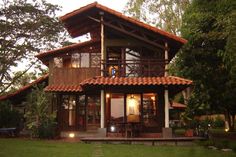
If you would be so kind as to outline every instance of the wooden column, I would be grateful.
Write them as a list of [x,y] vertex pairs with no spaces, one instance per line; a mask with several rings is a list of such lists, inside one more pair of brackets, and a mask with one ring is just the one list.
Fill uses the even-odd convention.
[[[105,127],[105,94],[104,90],[101,90],[101,97],[100,95],[101,101],[101,112],[100,123],[100,127],[103,128]],[[104,39],[104,23],[103,18],[104,12],[100,12],[101,18],[100,20],[101,24],[101,59],[103,62],[105,58]],[[104,76],[104,68],[102,64],[101,67],[101,76]]]
[[[165,128],[169,128],[169,97],[168,86],[165,86],[164,92],[165,108]],[[168,75],[168,44],[169,43],[165,42],[165,71],[164,76],[167,77]]]

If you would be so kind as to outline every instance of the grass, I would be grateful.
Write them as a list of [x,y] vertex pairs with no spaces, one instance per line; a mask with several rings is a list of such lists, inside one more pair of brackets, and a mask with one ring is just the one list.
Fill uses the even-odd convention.
[[[94,144],[73,143],[69,143],[56,141],[43,141],[33,140],[11,139],[0,139],[0,156],[3,157],[92,157],[94,153]],[[195,157],[201,157],[205,156],[210,157],[222,157],[220,156],[229,157],[235,157],[236,153],[230,152],[224,152],[215,150],[211,150],[198,146],[156,146],[134,145],[122,145],[103,144],[101,147],[104,157],[146,157],[144,156],[153,157],[190,157],[188,156]]]

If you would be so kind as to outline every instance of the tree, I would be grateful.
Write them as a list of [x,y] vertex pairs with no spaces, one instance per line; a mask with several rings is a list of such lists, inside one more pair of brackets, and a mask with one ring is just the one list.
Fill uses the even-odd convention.
[[228,121],[230,126],[230,130],[235,129],[231,120],[235,116],[235,112],[231,112],[236,108],[235,98],[236,92],[235,82],[236,84],[235,69],[236,62],[235,51],[235,32],[235,19],[236,1],[232,0],[217,0],[211,1],[193,0],[183,17],[183,22],[181,32],[184,38],[188,39],[188,42],[183,49],[183,51],[179,53],[175,66],[178,70],[178,75],[188,78],[193,80],[195,85],[191,102],[193,102],[192,106],[209,108],[210,111],[220,112],[224,112]]
[[[40,67],[37,60],[33,56],[37,53],[43,50],[50,49],[54,48],[56,46],[60,46],[58,44],[65,39],[64,33],[64,29],[62,25],[57,18],[55,12],[61,10],[59,6],[48,3],[44,0],[3,0],[0,4],[0,44],[1,42],[0,51],[0,95],[4,92],[19,78],[32,67]],[[13,68],[17,69],[16,67],[20,64],[24,66],[22,75],[16,75],[16,77],[12,77],[12,72]]]
[[32,137],[47,138],[53,138],[55,134],[55,115],[52,113],[50,113],[50,99],[52,98],[50,94],[44,92],[44,84],[40,85],[36,86],[28,96],[27,100],[25,103],[26,107],[26,111],[25,115],[27,127],[31,131],[32,135],[31,134]]
[[190,0],[129,0],[125,8],[125,13],[135,18],[153,25],[174,34],[178,34],[179,35],[182,22],[182,16],[185,10],[189,5],[190,4]]

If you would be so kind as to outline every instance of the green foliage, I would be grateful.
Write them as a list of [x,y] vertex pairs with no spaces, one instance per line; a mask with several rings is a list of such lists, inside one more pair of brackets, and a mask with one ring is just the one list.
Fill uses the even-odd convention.
[[50,103],[49,101],[51,97],[51,95],[45,93],[43,89],[44,89],[44,85],[42,84],[43,85],[36,86],[28,96],[26,104],[26,113],[25,115],[27,123],[27,128],[32,131],[30,132],[32,133],[31,136],[33,137],[46,138],[50,138],[54,137],[55,129],[56,125],[55,120],[55,115],[51,114],[50,113],[50,108],[49,110]]
[[0,102],[0,128],[8,128],[15,127],[13,128],[21,129],[20,126],[21,128],[20,124],[22,124],[22,121],[23,115],[20,114],[17,110],[13,109],[11,109],[11,104],[9,102],[5,101],[6,102]]
[[214,121],[213,123],[213,127],[216,128],[224,128],[225,124],[225,121],[219,116],[217,116]]
[[38,137],[42,139],[53,139],[56,135],[56,124],[57,124],[55,120],[56,120],[54,115],[50,116],[44,119],[39,126],[38,131]]
[[[235,50],[235,38],[233,34],[233,30],[235,33],[235,22],[236,16],[235,12],[236,8],[236,0],[217,0],[211,1],[193,0],[191,4],[186,11],[183,17],[183,22],[181,31],[184,38],[188,39],[188,42],[183,49],[181,53],[178,54],[178,57],[175,63],[175,68],[178,69],[178,75],[193,80],[195,87],[190,102],[190,106],[194,108],[196,114],[199,110],[205,110],[208,112],[219,112],[224,113],[225,111],[232,115],[235,113],[236,106],[234,98],[236,94],[236,85],[235,87],[236,77],[233,77],[232,72],[236,63]],[[224,58],[229,58],[231,59],[230,63]]]
[[16,75],[14,78],[12,74],[12,69],[17,67],[19,63],[24,62],[24,72],[28,71],[31,67],[37,68],[39,72],[42,68],[40,63],[35,59],[34,55],[42,50],[51,49],[56,46],[60,46],[60,42],[65,40],[64,29],[62,25],[57,18],[55,13],[60,10],[60,7],[47,2],[44,0],[13,0],[3,0],[0,4],[0,39],[1,43],[0,50],[0,93],[2,93],[8,89],[11,85],[14,82],[22,75]]
[[176,0],[129,0],[127,4],[124,12],[129,15],[135,18],[153,25],[162,29],[170,32],[174,34],[178,34],[180,33],[180,29],[182,22],[182,16],[185,10],[188,6],[190,4],[190,0],[180,0],[182,1]]

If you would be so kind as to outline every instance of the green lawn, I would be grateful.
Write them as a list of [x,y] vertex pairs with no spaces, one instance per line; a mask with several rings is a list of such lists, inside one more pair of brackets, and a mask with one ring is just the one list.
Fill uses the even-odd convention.
[[[11,139],[0,139],[0,157],[93,157],[95,149],[97,149],[96,145],[94,144],[70,143],[54,141],[41,141],[33,140]],[[230,152],[225,152],[210,150],[197,146],[156,146],[134,145],[120,145],[102,144],[101,147],[104,157],[164,157],[206,157],[204,156],[211,157],[235,157],[236,153]]]

